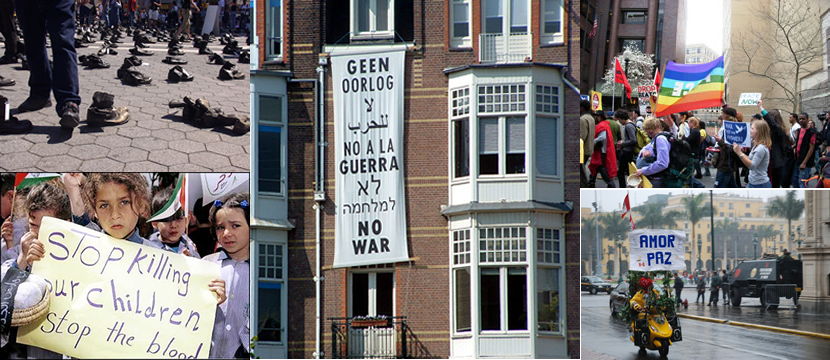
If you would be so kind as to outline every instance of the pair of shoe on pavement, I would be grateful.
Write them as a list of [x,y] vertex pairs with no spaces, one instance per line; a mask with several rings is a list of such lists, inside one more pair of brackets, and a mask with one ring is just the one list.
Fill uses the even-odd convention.
[[137,66],[141,66],[142,60],[135,56],[125,58],[124,63],[121,68],[118,69],[117,73],[117,77],[123,81],[126,85],[136,86],[150,84],[152,80],[152,78],[142,73],[138,70]]
[[239,71],[233,63],[227,60],[223,65],[224,66],[220,70],[218,78],[222,80],[226,80],[245,79],[245,74]]
[[170,108],[183,108],[182,117],[185,122],[194,123],[199,127],[204,128],[213,128],[223,126],[232,126],[232,131],[238,135],[242,135],[250,131],[250,119],[246,116],[242,117],[232,114],[225,114],[221,108],[210,108],[210,103],[205,99],[193,99],[189,96],[185,96],[182,102],[176,101],[172,101],[168,104]]
[[[113,103],[114,95],[102,92],[95,92],[93,96],[93,103],[89,108],[87,114],[87,126],[102,126],[119,125],[127,122],[130,116],[126,107],[114,108]],[[70,130],[78,126],[80,122],[79,109],[78,104],[71,102],[66,102],[61,109],[59,125],[64,129]],[[51,98],[42,99],[38,98],[30,97],[18,107],[18,112],[22,113],[39,110],[52,105]],[[26,120],[21,121],[14,119],[9,123],[4,122],[2,131],[5,133],[24,133],[30,131],[32,127],[30,122]]]
[[172,82],[188,81],[192,81],[195,77],[193,75],[188,73],[182,66],[177,65],[169,70],[168,75],[168,80]]
[[94,69],[105,68],[109,68],[111,64],[104,62],[98,55],[92,54],[87,55],[82,55],[78,57],[79,63],[90,68]]

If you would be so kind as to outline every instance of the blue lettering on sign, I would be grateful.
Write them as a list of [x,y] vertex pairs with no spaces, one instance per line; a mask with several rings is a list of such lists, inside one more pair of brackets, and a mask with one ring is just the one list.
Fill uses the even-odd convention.
[[654,261],[654,265],[661,265],[659,264],[668,265],[672,265],[670,261],[671,257],[671,252],[657,252],[653,253],[647,253],[647,260],[648,266],[652,266],[652,261]]
[[672,248],[674,247],[675,235],[640,235],[640,248],[664,248],[668,247]]

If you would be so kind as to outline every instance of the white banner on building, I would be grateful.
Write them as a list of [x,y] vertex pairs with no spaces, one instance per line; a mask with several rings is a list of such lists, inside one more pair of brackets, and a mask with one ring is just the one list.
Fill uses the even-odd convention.
[[643,271],[670,270],[685,270],[685,250],[686,236],[684,232],[673,230],[656,230],[644,229],[644,230],[629,231],[629,243],[630,255],[629,266],[630,270]]
[[333,267],[346,267],[407,261],[409,257],[407,248],[404,176],[403,141],[404,66],[405,50],[368,52],[359,54],[331,55],[334,99],[336,177],[335,182],[335,254]]

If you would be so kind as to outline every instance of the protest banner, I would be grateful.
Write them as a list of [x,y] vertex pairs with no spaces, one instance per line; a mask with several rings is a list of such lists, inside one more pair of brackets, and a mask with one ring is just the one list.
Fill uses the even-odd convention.
[[600,92],[591,91],[591,107],[592,111],[602,111],[602,93]]
[[761,98],[761,93],[742,93],[740,96],[738,106],[755,106]]
[[213,263],[113,238],[88,228],[54,218],[43,217],[38,237],[44,248],[44,258],[32,265],[32,273],[43,277],[51,286],[50,303],[47,315],[41,321],[19,328],[18,342],[35,346],[78,358],[208,358],[217,304],[216,295],[207,288],[210,280],[220,278],[219,266]]
[[684,232],[675,230],[661,230],[646,229],[642,230],[629,231],[629,246],[630,252],[629,269],[637,271],[678,270],[685,270],[685,248],[686,236]]
[[202,189],[201,194],[191,194],[195,201],[201,195],[204,205],[211,205],[214,200],[220,199],[225,196],[232,193],[242,191],[248,191],[249,187],[249,173],[200,173]]
[[735,122],[727,121],[723,121],[724,131],[724,141],[729,144],[737,143],[743,147],[751,147],[751,138],[749,134],[749,123]]

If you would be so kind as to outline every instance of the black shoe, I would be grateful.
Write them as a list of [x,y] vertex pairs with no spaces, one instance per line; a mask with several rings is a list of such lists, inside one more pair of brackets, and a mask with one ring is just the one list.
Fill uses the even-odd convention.
[[187,64],[187,61],[182,59],[170,56],[167,56],[162,62],[169,64],[178,65],[183,65]]
[[19,120],[15,117],[11,117],[11,119],[4,121],[0,121],[0,135],[11,134],[22,134],[30,132],[34,128],[31,122],[27,120]]
[[28,112],[31,111],[36,111],[52,105],[50,98],[39,98],[29,97],[22,103],[18,107],[18,113]]
[[14,79],[6,79],[1,76],[0,77],[0,86],[12,86],[16,83]]
[[70,130],[78,126],[80,120],[79,116],[79,112],[78,105],[71,102],[67,102],[63,107],[61,111],[61,115],[60,124],[62,128]]
[[178,48],[171,48],[168,50],[168,54],[171,55],[184,55],[185,53],[182,49]]
[[701,179],[703,176],[702,175],[698,173],[699,174],[695,174],[694,177],[696,179]]
[[233,129],[232,130],[235,134],[239,135],[243,135],[249,132],[250,130],[250,118],[246,116],[243,116],[245,117],[239,119],[234,125]]
[[149,46],[139,41],[136,41],[135,43],[135,47],[140,48],[148,48]]
[[213,63],[217,65],[224,65],[226,62],[223,57],[218,54],[211,54],[208,59],[209,64],[210,63]]
[[129,50],[130,52],[131,53],[135,55],[145,56],[149,56],[153,55],[153,52],[148,50],[144,50],[137,48],[134,47]]
[[18,60],[17,57],[13,56],[2,56],[4,57],[0,57],[0,65],[17,63]]

